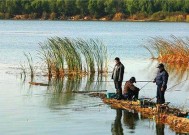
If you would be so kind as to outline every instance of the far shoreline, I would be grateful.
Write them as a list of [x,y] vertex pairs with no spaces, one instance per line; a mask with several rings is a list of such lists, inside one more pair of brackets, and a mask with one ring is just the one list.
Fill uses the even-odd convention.
[[175,21],[159,20],[158,21],[156,20],[157,21],[152,20],[154,21],[150,20],[134,20],[130,19],[122,20],[99,20],[101,19],[97,20],[92,20],[94,19],[88,20],[81,19],[75,20],[69,19],[65,20],[59,19],[0,19],[0,21],[63,21],[67,22],[65,21],[70,22],[68,21],[73,22],[155,22],[162,23],[160,22],[165,23],[165,22],[170,23],[189,23],[188,21]]

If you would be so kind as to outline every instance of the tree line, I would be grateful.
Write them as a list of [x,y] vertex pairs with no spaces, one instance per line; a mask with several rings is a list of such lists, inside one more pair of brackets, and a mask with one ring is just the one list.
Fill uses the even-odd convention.
[[111,18],[117,13],[121,13],[128,17],[136,14],[151,15],[158,12],[165,12],[167,13],[180,12],[184,14],[188,14],[189,12],[189,0],[0,0],[0,18],[3,19],[7,19],[12,18],[16,15],[28,15],[28,17],[35,19],[44,17],[44,19],[47,18],[57,19],[79,15],[80,17],[89,16],[93,18],[99,18],[107,16],[107,17]]

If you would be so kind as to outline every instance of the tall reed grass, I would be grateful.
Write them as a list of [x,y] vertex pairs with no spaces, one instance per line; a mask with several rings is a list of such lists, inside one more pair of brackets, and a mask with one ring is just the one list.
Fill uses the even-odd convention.
[[[35,72],[35,70],[33,64],[33,59],[30,53],[28,54],[24,53],[25,56],[27,60],[30,72],[31,80],[33,80]],[[24,73],[24,75],[26,75],[26,71],[25,67],[21,65],[22,69]]]
[[48,74],[50,78],[52,76],[61,76],[67,74],[74,74],[83,73],[85,74],[98,72],[96,73],[102,73],[107,72],[108,68],[107,67],[107,49],[106,47],[101,41],[92,39],[88,40],[78,39],[67,38],[67,37],[63,38],[57,37],[53,37],[55,38],[50,38],[44,43],[40,43],[40,49],[39,54],[42,59],[46,64],[48,70]]
[[25,65],[24,64],[20,64],[21,74],[20,72],[21,78],[21,80],[22,78],[24,82],[25,81],[27,72],[26,69]]
[[189,65],[189,38],[183,39],[176,37],[172,35],[170,39],[167,39],[159,37],[152,38],[149,42],[149,44],[144,46],[150,53],[152,56],[152,58],[156,58],[160,61],[164,63],[173,64],[181,64],[187,66]]

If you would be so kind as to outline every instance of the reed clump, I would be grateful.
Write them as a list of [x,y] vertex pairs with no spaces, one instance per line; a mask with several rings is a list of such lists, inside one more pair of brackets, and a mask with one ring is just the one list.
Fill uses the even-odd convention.
[[167,39],[159,37],[152,38],[149,42],[149,44],[144,46],[151,54],[153,59],[158,59],[158,61],[165,63],[166,63],[169,65],[173,65],[177,64],[186,66],[187,68],[189,65],[189,38],[183,39],[173,36],[172,35],[170,39]]
[[101,41],[92,39],[87,40],[79,39],[80,38],[75,39],[64,37],[66,38],[55,37],[54,38],[50,38],[44,43],[40,43],[40,50],[39,52],[40,56],[45,63],[47,67],[48,71],[48,74],[49,78],[53,76],[60,77],[66,75],[75,75],[82,74],[80,75],[87,74],[96,73],[100,74],[105,73],[108,71],[107,64],[107,49],[106,47]]

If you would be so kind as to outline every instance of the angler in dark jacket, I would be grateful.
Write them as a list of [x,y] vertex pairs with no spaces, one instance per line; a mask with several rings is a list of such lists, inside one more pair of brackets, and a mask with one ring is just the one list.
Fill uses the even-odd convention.
[[155,80],[154,78],[154,83],[156,83],[157,87],[157,102],[158,104],[162,104],[165,103],[165,99],[164,95],[167,88],[167,84],[169,75],[165,69],[163,64],[159,64],[157,68],[159,68],[159,70],[157,74]]
[[112,77],[112,78],[114,81],[116,91],[117,95],[117,99],[121,99],[122,97],[122,84],[124,73],[124,65],[121,63],[119,58],[117,57],[116,56],[115,61],[116,64],[113,70]]
[[136,81],[135,77],[131,77],[129,81],[126,81],[123,92],[123,97],[124,99],[133,100],[131,99],[137,100],[138,99],[139,91],[140,89],[133,85],[135,84],[132,83],[136,83]]

